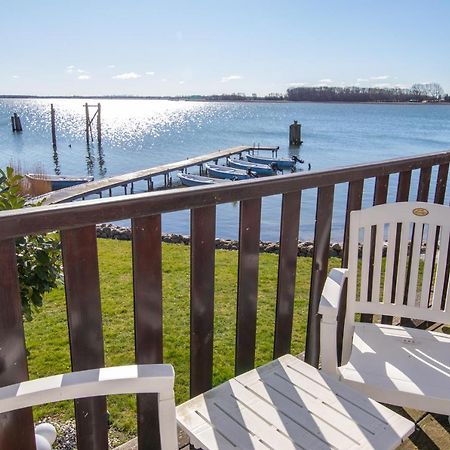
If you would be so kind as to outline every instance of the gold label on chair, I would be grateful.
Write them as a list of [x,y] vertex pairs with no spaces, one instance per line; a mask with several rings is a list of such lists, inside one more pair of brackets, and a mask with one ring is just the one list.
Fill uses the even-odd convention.
[[416,208],[412,211],[414,215],[423,217],[429,214],[429,211],[427,209],[423,208]]

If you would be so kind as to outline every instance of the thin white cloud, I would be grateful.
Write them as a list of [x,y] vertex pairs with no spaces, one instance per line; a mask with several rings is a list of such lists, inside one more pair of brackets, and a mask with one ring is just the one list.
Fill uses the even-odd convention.
[[68,73],[72,73],[75,69],[75,65],[70,65],[66,67],[66,72]]
[[288,86],[293,87],[301,87],[306,85],[306,83],[300,82],[292,82],[294,83],[289,83]]
[[375,88],[390,88],[392,85],[389,83],[379,83],[374,85]]
[[87,74],[81,74],[83,75],[79,75],[78,78],[80,80],[87,80],[91,78],[91,76]]
[[114,69],[116,66],[117,65],[111,64],[106,67],[109,69]]
[[367,78],[357,78],[357,83],[363,82],[367,82],[370,80]]
[[382,75],[380,76],[371,76],[370,79],[373,80],[385,80],[391,77],[387,75]]
[[327,78],[319,80],[320,83],[331,83],[332,81],[332,79]]
[[185,84],[185,81],[179,81],[180,86],[181,85]]
[[77,73],[84,74],[82,73],[87,73],[87,71],[82,69],[77,69]]
[[239,80],[242,79],[242,76],[238,75],[229,75],[231,76],[226,76],[222,77],[221,82],[224,83],[235,80]]
[[143,76],[139,74],[134,72],[128,72],[122,74],[116,75],[112,77],[113,79],[128,80],[133,79],[137,79],[142,77]]
[[17,75],[13,75],[12,77],[13,79],[17,79],[20,77]]
[[155,72],[153,71],[147,71],[149,72],[145,72],[145,75],[151,76],[155,75]]

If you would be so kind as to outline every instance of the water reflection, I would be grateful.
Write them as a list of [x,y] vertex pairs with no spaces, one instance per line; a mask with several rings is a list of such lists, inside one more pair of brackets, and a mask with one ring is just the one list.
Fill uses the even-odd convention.
[[87,173],[89,176],[93,176],[94,174],[94,168],[95,158],[93,154],[89,145],[90,144],[86,145],[86,159],[85,157],[86,163]]
[[61,173],[61,172],[57,147],[55,144],[53,147],[53,157],[54,167],[54,171],[56,175],[60,175]]
[[104,153],[103,148],[101,144],[98,144],[98,158],[99,174],[101,178],[105,177],[107,170],[105,164]]

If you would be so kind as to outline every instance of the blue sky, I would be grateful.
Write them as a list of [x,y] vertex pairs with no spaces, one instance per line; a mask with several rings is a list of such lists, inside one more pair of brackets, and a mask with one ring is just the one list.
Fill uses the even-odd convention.
[[407,87],[416,82],[439,82],[446,92],[450,92],[450,1],[389,0],[326,1],[300,0],[231,0],[219,2],[202,0],[130,1],[79,0],[75,1],[22,0],[16,3],[3,1],[0,5],[2,21],[0,32],[0,94],[75,95],[127,94],[132,95],[173,95],[227,93],[236,92],[265,94],[273,92],[285,92],[288,87],[296,85],[346,85]]

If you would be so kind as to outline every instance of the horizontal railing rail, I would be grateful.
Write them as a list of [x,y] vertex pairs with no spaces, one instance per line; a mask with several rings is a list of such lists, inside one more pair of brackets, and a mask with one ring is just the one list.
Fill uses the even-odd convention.
[[312,172],[302,172],[265,178],[244,180],[238,183],[231,183],[203,187],[181,188],[164,191],[146,193],[102,199],[88,200],[80,202],[0,212],[0,239],[4,239],[92,224],[176,211],[239,201],[314,188],[319,188],[376,177],[388,176],[392,174],[448,164],[450,160],[450,151],[397,159],[379,162],[348,166]]
[[[104,366],[104,350],[96,233],[96,224],[131,218],[134,306],[135,356],[137,364],[161,363],[163,358],[161,215],[173,211],[190,210],[191,243],[190,316],[190,393],[195,396],[212,386],[213,361],[216,206],[223,203],[240,202],[235,362],[235,373],[241,373],[255,365],[259,256],[262,198],[267,196],[282,195],[273,357],[277,357],[290,351],[293,324],[298,240],[303,190],[317,189],[314,249],[312,263],[305,358],[311,364],[318,365],[320,348],[318,306],[322,289],[328,270],[328,256],[336,185],[347,184],[347,196],[342,263],[347,261],[346,245],[350,212],[362,206],[366,180],[375,179],[372,204],[385,203],[394,183],[394,201],[404,201],[413,196],[419,200],[443,203],[446,196],[450,151],[313,172],[306,172],[215,186],[179,189],[42,207],[0,212],[0,387],[28,379],[27,363],[15,253],[15,237],[59,230],[61,236],[72,370],[85,370]],[[75,408],[79,450],[100,449],[105,446],[107,431],[106,403],[104,398],[77,400]],[[32,449],[32,414],[30,409],[3,414],[0,423],[0,448]],[[138,435],[140,448],[154,448],[157,414],[153,394],[139,394],[138,399]],[[418,170],[417,193],[411,193],[413,173]]]

